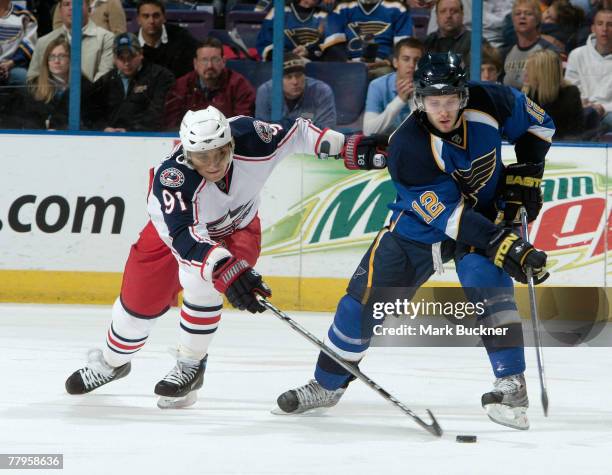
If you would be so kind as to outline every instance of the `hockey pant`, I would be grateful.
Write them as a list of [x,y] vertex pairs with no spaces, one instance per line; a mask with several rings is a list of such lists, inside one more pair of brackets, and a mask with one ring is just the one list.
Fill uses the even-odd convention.
[[[347,361],[357,364],[364,356],[370,344],[374,325],[382,322],[373,318],[372,312],[364,311],[366,303],[377,288],[402,288],[402,298],[412,299],[418,288],[426,282],[434,272],[432,245],[421,243],[404,238],[385,228],[378,235],[362,259],[349,283],[346,295],[339,301],[333,322],[324,340],[327,345]],[[496,327],[508,327],[507,334],[510,340],[499,337],[482,337],[495,377],[501,377],[523,372],[525,367],[521,320],[516,306],[512,279],[483,255],[451,240],[442,242],[441,256],[444,263],[454,259],[461,284],[468,299],[473,302],[485,302],[485,312],[481,318],[487,318],[487,324]],[[350,378],[349,374],[328,356],[320,352],[315,371],[315,378],[326,389],[333,390],[346,385]],[[504,342],[512,341],[513,347]]]
[[[128,362],[144,346],[154,324],[171,306],[177,304],[179,291],[183,290],[183,301],[180,312],[179,341],[179,350],[191,359],[203,359],[220,322],[223,298],[210,282],[204,281],[200,275],[200,268],[185,262],[178,262],[168,246],[160,238],[153,224],[149,222],[142,231],[137,242],[132,246],[124,270],[121,292],[112,308],[112,321],[107,333],[106,344],[103,351],[105,359],[111,366],[118,367]],[[260,254],[261,230],[257,215],[246,228],[238,230],[220,241],[237,257],[243,258],[253,267]]]

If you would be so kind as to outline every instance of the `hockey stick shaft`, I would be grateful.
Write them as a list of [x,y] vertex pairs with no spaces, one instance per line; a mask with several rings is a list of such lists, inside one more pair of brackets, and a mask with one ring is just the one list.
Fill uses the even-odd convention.
[[[544,414],[547,418],[548,412],[548,398],[546,380],[544,368],[543,354],[539,321],[536,300],[535,287],[531,268],[527,268],[527,276],[530,304],[530,309],[534,339],[541,392],[541,401]],[[521,207],[520,211],[523,239],[529,243],[528,222],[528,216],[525,208]]]
[[315,336],[283,312],[277,308],[263,297],[258,297],[259,302],[274,314],[274,315],[287,324],[294,330],[304,337],[326,354],[347,371],[372,389],[412,419],[419,425],[433,435],[440,437],[443,432],[432,412],[428,409],[427,411],[432,421],[431,425],[427,423],[406,406],[356,367],[346,361],[330,348]]

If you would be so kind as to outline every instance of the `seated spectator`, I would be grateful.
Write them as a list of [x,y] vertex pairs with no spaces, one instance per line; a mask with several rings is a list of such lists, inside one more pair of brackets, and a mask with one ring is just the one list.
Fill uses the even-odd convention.
[[[13,126],[17,128],[58,130],[66,129],[68,125],[70,65],[70,46],[66,37],[61,35],[49,43],[43,55],[41,68],[38,76],[28,83],[28,88],[22,90],[15,104],[18,111],[18,123]],[[84,75],[81,79],[81,127],[91,129],[95,105],[92,96],[92,84]]]
[[193,63],[193,70],[177,80],[167,97],[164,118],[166,129],[177,130],[185,113],[189,110],[196,110],[203,109],[211,105],[217,108],[227,117],[242,115],[253,116],[255,103],[255,90],[246,78],[240,74],[226,67],[223,55],[223,44],[215,38],[208,38],[198,45]]
[[37,22],[35,17],[28,11],[8,0],[0,0],[0,86],[7,84],[11,86],[25,85],[27,70],[37,38]]
[[[83,0],[82,23],[81,66],[82,72],[88,80],[94,81],[112,69],[113,60],[112,56],[113,34],[106,30],[97,26],[89,18],[89,0]],[[39,39],[36,44],[33,56],[27,74],[27,79],[32,80],[38,76],[42,63],[42,57],[49,43],[56,38],[63,35],[70,39],[70,31],[72,24],[72,0],[61,0],[58,6],[63,23],[62,27],[54,30]]]
[[[115,34],[123,33],[127,31],[127,24],[125,12],[122,4],[120,0],[92,0],[90,10],[90,18],[96,25],[107,30]],[[53,20],[53,29],[58,28],[62,26],[62,21],[59,13],[59,9],[55,9]]]
[[554,0],[542,14],[542,24],[541,31],[544,38],[557,46],[564,52],[568,52],[575,46],[576,36],[585,18],[584,12],[579,8],[574,7],[569,0]]
[[[305,72],[305,63],[302,58],[292,53],[287,53],[284,58],[283,69],[283,103],[281,124],[285,127],[290,127],[295,119],[302,117],[311,120],[318,128],[333,128],[336,124],[336,114],[334,94],[330,86],[323,82],[312,78],[306,77]],[[257,91],[255,117],[266,121],[272,121],[272,79],[261,85]]]
[[554,138],[559,140],[572,138],[576,139],[584,130],[584,124],[583,109],[578,88],[563,79],[562,64],[559,55],[550,50],[540,50],[530,54],[526,64],[523,91],[526,95],[544,109],[553,119],[556,129]]
[[138,3],[137,12],[137,20],[140,27],[138,35],[139,41],[143,49],[144,57],[150,62],[163,66],[169,70],[178,78],[191,71],[193,67],[193,59],[197,45],[196,41],[187,30],[177,25],[166,23],[165,7],[161,0],[142,0]]
[[[511,12],[512,4],[509,0],[486,0],[483,4],[483,37],[489,43],[497,48],[502,48],[506,46],[503,34],[504,18]],[[472,8],[472,0],[462,0],[464,16],[464,27],[471,30]],[[436,14],[431,14],[427,32],[430,33],[434,32],[438,27]],[[422,0],[409,0],[409,3],[416,1],[418,2]]]
[[394,50],[393,65],[396,71],[371,81],[368,87],[363,124],[363,132],[367,135],[378,133],[389,134],[399,126],[410,113],[413,100],[414,85],[413,76],[417,64],[423,53],[423,44],[415,38],[405,38],[396,44]]
[[512,20],[517,38],[516,42],[507,54],[504,61],[504,67],[505,75],[503,84],[521,89],[523,85],[524,69],[527,58],[531,53],[541,49],[551,49],[559,54],[559,49],[549,42],[542,38],[539,31],[542,15],[540,8],[539,0],[515,0],[512,10]]
[[503,69],[503,64],[501,55],[498,49],[488,44],[484,44],[481,53],[481,76],[480,80],[484,82],[489,82],[498,83]]
[[164,105],[167,94],[174,82],[173,74],[163,67],[148,61],[144,58],[142,48],[136,36],[131,33],[124,33],[117,36],[114,43],[114,60],[115,68],[94,83],[94,91],[101,108],[101,113],[98,119],[98,127],[107,132],[148,131],[162,131]]
[[597,111],[607,131],[612,129],[612,9],[602,9],[596,13],[591,30],[592,32],[585,45],[574,49],[569,55],[564,79],[577,86],[580,91],[584,107],[591,107]]
[[358,60],[367,63],[369,69],[386,68],[385,74],[392,71],[390,59],[393,52],[393,45],[402,39],[413,35],[413,26],[410,13],[402,3],[389,0],[358,0],[357,2],[339,3],[328,17],[324,40],[321,46],[323,53],[323,59],[329,61],[337,61]]
[[[292,0],[285,8],[284,45],[284,51],[314,60],[319,58],[321,54],[320,45],[324,28],[324,23],[328,14],[318,9],[319,0]],[[265,17],[258,35],[256,44],[258,53],[263,60],[271,60],[273,45],[273,27],[274,9],[272,8]]]
[[437,0],[435,10],[437,18],[438,30],[428,35],[424,42],[425,51],[432,53],[452,51],[461,55],[465,64],[465,68],[469,73],[471,40],[471,31],[465,28],[463,20],[464,16],[462,0]]

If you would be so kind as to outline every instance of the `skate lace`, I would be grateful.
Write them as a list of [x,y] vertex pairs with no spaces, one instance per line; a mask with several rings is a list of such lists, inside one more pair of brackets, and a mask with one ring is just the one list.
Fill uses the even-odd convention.
[[80,370],[80,374],[83,381],[87,389],[89,389],[93,387],[97,387],[106,383],[113,379],[113,375],[106,374],[90,367],[85,367]]
[[509,377],[501,378],[496,380],[495,385],[495,389],[505,394],[512,394],[518,392],[521,386],[521,382],[518,377],[514,376]]
[[314,380],[312,380],[307,384],[300,387],[295,390],[301,405],[305,407],[318,406],[332,399],[334,392],[327,390]]
[[183,361],[178,360],[175,366],[163,379],[164,381],[181,386],[190,382],[195,376],[198,370],[199,366],[199,361],[194,364]]

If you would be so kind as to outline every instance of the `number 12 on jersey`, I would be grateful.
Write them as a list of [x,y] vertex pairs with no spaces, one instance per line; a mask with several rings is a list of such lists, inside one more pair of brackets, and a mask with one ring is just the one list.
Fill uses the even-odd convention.
[[431,191],[426,191],[419,196],[419,200],[413,200],[411,204],[414,211],[421,216],[422,219],[428,224],[439,216],[443,212],[445,208],[444,204],[440,202],[435,192]]
[[173,212],[177,202],[179,203],[180,209],[182,211],[186,211],[187,207],[184,202],[182,196],[181,191],[177,191],[173,193],[163,188],[162,195],[165,207],[163,211],[167,214],[171,214]]

